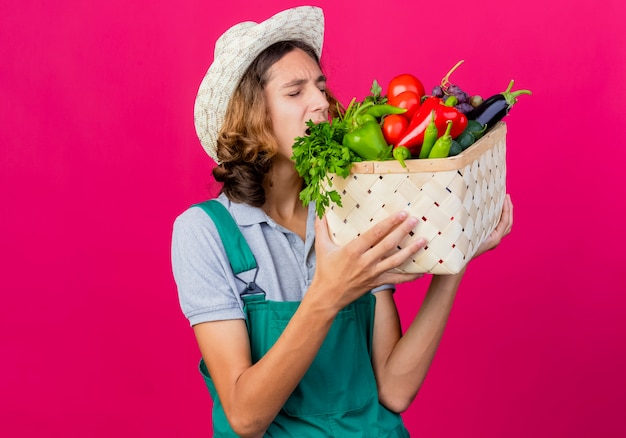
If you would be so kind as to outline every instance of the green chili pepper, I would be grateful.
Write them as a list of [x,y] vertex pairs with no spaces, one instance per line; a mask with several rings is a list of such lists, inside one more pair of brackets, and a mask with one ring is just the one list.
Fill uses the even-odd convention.
[[403,168],[407,168],[404,160],[412,158],[410,150],[406,147],[402,146],[398,146],[393,149],[393,157],[400,163]]
[[419,158],[428,158],[430,152],[438,137],[438,128],[435,122],[436,115],[434,110],[432,110],[430,115],[431,119],[429,123],[424,132],[424,138],[419,154]]
[[446,106],[453,107],[458,104],[458,99],[456,96],[452,95],[451,95],[446,98],[445,97],[444,103]]
[[388,145],[385,139],[380,126],[376,121],[367,121],[359,127],[345,134],[343,138],[342,144],[350,149],[362,158],[366,160],[385,160],[390,158],[392,154],[392,146]]
[[447,158],[452,144],[452,138],[450,134],[452,127],[453,122],[448,120],[446,130],[444,134],[439,138],[437,140],[433,146],[428,156],[429,159],[436,158]]
[[376,118],[380,118],[385,115],[394,114],[401,114],[405,113],[408,109],[396,107],[392,105],[386,104],[378,104],[367,108],[366,114],[370,115]]

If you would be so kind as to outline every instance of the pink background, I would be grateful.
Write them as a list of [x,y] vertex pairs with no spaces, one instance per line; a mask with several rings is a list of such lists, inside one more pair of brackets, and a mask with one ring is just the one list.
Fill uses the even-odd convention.
[[[13,437],[210,436],[210,398],[196,369],[199,354],[191,330],[179,309],[168,257],[172,219],[190,204],[204,199],[216,189],[209,180],[212,163],[200,148],[191,119],[196,88],[212,58],[213,42],[233,22],[249,19],[260,20],[296,3],[285,1],[139,1],[113,0],[104,2],[9,0],[0,5],[0,232],[2,301],[0,310],[0,435]],[[487,96],[504,90],[510,79],[535,93],[521,98],[508,120],[508,187],[515,204],[515,231],[500,248],[471,264],[439,351],[422,391],[404,418],[411,432],[423,437],[626,437],[626,282],[624,278],[625,149],[623,136],[626,66],[625,5],[621,0],[551,1],[421,2],[391,0],[384,2],[316,1],[327,13],[327,39],[323,60],[333,88],[342,100],[366,94],[373,78],[384,84],[395,74],[412,71],[430,88],[461,58],[466,61],[452,79],[468,91]],[[404,322],[413,315],[423,294],[423,281],[396,293]]]

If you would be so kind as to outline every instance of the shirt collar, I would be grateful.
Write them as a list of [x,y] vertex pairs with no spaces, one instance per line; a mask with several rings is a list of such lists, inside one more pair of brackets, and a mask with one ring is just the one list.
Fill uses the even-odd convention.
[[223,193],[219,197],[223,199],[227,208],[237,223],[242,226],[246,226],[268,222],[268,217],[263,210],[257,207],[254,207],[244,203],[238,203],[230,201]]
[[[251,206],[244,203],[236,203],[231,201],[223,194],[219,195],[225,202],[225,204],[233,217],[238,224],[242,226],[246,226],[264,223],[275,225],[274,221],[269,218],[265,212],[260,208]],[[315,215],[315,202],[310,202],[308,208],[308,215],[310,221]]]

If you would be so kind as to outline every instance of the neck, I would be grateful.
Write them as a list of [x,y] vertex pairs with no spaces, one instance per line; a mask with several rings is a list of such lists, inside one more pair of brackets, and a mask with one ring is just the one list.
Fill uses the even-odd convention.
[[265,203],[262,208],[275,222],[299,234],[304,238],[308,207],[303,205],[299,197],[302,186],[302,179],[296,172],[292,162],[285,163],[280,160],[276,160],[273,164],[271,172],[266,177],[264,184],[266,199]]

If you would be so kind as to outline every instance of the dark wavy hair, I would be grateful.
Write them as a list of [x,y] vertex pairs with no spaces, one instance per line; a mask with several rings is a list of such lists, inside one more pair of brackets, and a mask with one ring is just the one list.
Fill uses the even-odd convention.
[[[228,105],[224,122],[217,139],[217,157],[220,164],[212,170],[215,180],[223,184],[221,190],[231,201],[259,207],[265,203],[264,179],[271,169],[273,158],[277,153],[278,145],[273,135],[272,126],[263,90],[267,82],[270,67],[288,53],[296,49],[301,49],[319,64],[321,64],[313,48],[299,40],[277,42],[263,51],[248,68]],[[338,102],[327,89],[326,94],[329,103],[329,114],[333,117],[337,115]]]

